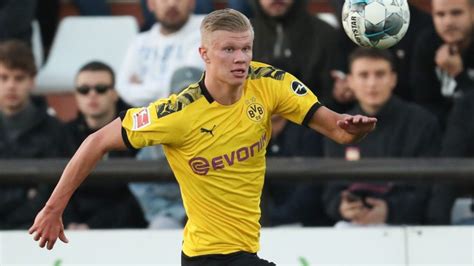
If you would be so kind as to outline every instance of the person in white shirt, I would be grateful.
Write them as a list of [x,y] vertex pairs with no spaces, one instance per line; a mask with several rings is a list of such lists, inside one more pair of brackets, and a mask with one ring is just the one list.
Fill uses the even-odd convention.
[[148,7],[155,15],[158,21],[149,31],[139,34],[136,39],[129,48],[118,76],[117,91],[124,101],[133,106],[145,106],[158,98],[169,97],[171,77],[176,69],[183,67],[196,67],[204,70],[204,64],[197,53],[200,43],[200,36],[199,27],[204,16],[192,14],[195,6],[195,0],[178,0],[174,1],[148,0]]

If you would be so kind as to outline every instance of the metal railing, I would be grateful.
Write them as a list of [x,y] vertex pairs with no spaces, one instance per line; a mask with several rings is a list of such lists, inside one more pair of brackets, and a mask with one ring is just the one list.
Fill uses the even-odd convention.
[[[347,161],[340,159],[303,158],[268,158],[266,176],[273,179],[318,182],[341,180],[352,181],[378,181],[383,180],[419,182],[444,182],[470,184],[474,184],[474,159],[394,159],[366,159],[358,161]],[[102,160],[93,171],[88,179],[88,182],[124,182],[161,181],[173,179],[173,174],[166,161],[139,161],[131,159]],[[37,183],[41,182],[56,183],[66,165],[68,160],[44,159],[46,160],[0,160],[0,184],[15,183]]]

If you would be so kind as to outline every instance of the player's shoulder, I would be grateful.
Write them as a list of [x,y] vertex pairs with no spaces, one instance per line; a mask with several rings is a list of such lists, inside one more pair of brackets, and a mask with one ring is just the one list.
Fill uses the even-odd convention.
[[249,79],[252,80],[258,80],[266,78],[270,78],[272,80],[276,80],[280,81],[284,79],[287,72],[284,71],[268,64],[262,63],[263,62],[252,61],[249,68]]
[[197,101],[205,96],[202,89],[198,83],[193,83],[183,90],[177,94],[173,94],[168,98],[159,100],[153,104],[156,106],[157,116],[158,118],[162,118],[172,114],[178,114],[178,113],[182,114],[182,112],[188,108],[192,108],[193,104],[197,102]]

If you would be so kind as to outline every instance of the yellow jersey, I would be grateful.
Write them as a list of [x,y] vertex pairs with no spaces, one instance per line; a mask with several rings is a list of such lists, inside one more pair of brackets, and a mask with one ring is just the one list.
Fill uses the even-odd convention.
[[297,124],[307,124],[316,110],[321,106],[316,96],[301,82],[291,74],[262,63],[251,62],[248,77],[245,82],[242,97],[232,105],[221,105],[212,98],[204,84],[204,75],[199,83],[192,84],[177,95],[151,103],[148,107],[130,109],[122,115],[122,133],[125,144],[131,148],[136,149],[151,145],[162,144],[169,164],[175,175],[180,186],[183,202],[188,218],[184,231],[183,252],[188,256],[194,256],[212,254],[226,254],[239,251],[255,253],[259,250],[260,212],[260,201],[265,172],[265,153],[271,134],[271,116],[276,113]]

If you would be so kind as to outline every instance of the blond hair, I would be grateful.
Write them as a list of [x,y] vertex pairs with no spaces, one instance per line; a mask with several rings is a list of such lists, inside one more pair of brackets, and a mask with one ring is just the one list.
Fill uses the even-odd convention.
[[244,32],[250,30],[253,37],[254,32],[253,28],[248,18],[240,12],[233,9],[226,8],[226,9],[215,10],[207,15],[203,20],[200,28],[201,36],[202,40],[207,40],[209,34],[216,31],[221,30],[233,32]]

